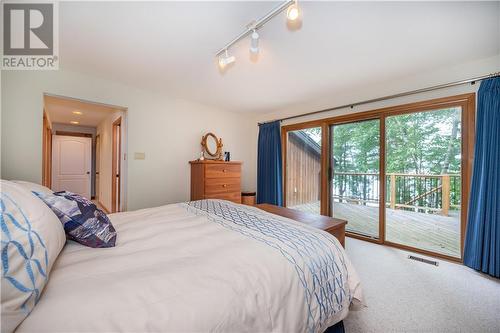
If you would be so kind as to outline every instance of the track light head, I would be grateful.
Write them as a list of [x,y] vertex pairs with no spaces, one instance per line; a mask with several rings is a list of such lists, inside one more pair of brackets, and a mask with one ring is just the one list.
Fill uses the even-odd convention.
[[222,69],[226,67],[228,65],[232,63],[236,60],[235,56],[229,56],[228,51],[227,49],[226,49],[224,54],[220,55],[218,61],[219,67]]
[[300,14],[300,10],[298,6],[297,1],[294,1],[296,2],[292,5],[288,7],[287,12],[287,16],[288,20],[293,21],[297,20],[299,18]]
[[260,37],[256,30],[253,30],[253,34],[252,32],[251,37],[250,51],[251,53],[256,54],[259,52],[259,37]]

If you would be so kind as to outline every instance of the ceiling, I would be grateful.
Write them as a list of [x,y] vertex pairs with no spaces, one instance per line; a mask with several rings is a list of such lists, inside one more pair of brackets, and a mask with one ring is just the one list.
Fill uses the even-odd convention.
[[[52,123],[59,123],[71,125],[71,121],[76,121],[80,124],[75,124],[79,126],[96,127],[108,116],[112,113],[118,111],[118,109],[110,106],[67,98],[45,95],[44,98],[44,108],[47,113],[49,118]],[[81,114],[75,114],[72,112],[81,112]]]
[[146,89],[232,111],[247,112],[267,112],[326,96],[334,92],[384,82],[470,61],[494,56],[500,54],[500,2],[299,2],[303,12],[303,24],[299,30],[289,30],[284,14],[277,16],[261,29],[261,52],[257,61],[249,59],[249,38],[243,40],[230,50],[237,58],[235,65],[221,73],[216,65],[215,52],[242,31],[249,22],[262,16],[276,6],[278,2],[60,2],[59,19],[61,68],[87,73]]

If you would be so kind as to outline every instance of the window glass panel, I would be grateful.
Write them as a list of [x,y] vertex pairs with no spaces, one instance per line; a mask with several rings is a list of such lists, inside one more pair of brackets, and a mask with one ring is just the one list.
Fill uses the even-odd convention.
[[320,214],[321,180],[321,137],[322,139],[321,127],[311,128],[287,132],[286,171],[286,205],[287,207],[317,214]]
[[333,217],[347,220],[346,230],[355,233],[375,238],[379,238],[379,214],[380,172],[379,168],[380,158],[380,122],[378,119],[337,125],[333,125],[331,130],[332,148],[330,164],[333,172],[330,185],[331,191],[331,211]]
[[461,181],[461,107],[455,107],[425,112],[420,112],[387,117],[386,122],[386,240],[392,242],[456,257],[460,257],[460,237]]

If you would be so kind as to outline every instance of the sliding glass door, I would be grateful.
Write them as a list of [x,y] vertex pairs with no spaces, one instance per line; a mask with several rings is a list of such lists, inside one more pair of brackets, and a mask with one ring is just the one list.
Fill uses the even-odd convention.
[[330,164],[332,172],[330,186],[331,199],[330,204],[330,210],[333,217],[348,220],[347,231],[373,238],[379,238],[379,210],[380,188],[380,121],[376,119],[330,126],[331,140]]
[[460,221],[461,199],[461,141],[462,132],[461,107],[451,107],[430,111],[418,112],[386,117],[386,196],[387,200],[385,224],[386,241],[460,258],[461,225]]
[[354,114],[350,114],[301,124],[283,126],[285,177],[285,203],[287,207],[347,220],[346,231],[351,236],[427,254],[460,260],[462,256],[463,241],[466,224],[468,193],[471,173],[474,130],[475,94],[466,94]]

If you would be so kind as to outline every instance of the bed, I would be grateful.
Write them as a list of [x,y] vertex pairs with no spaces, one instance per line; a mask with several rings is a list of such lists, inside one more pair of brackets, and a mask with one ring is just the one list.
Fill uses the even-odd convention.
[[116,248],[89,248],[68,240],[55,262],[41,297],[27,318],[17,327],[16,332],[253,332],[322,332],[346,317],[352,302],[363,302],[359,279],[340,243],[328,233],[258,209],[221,200],[203,200],[108,215],[118,234]]

